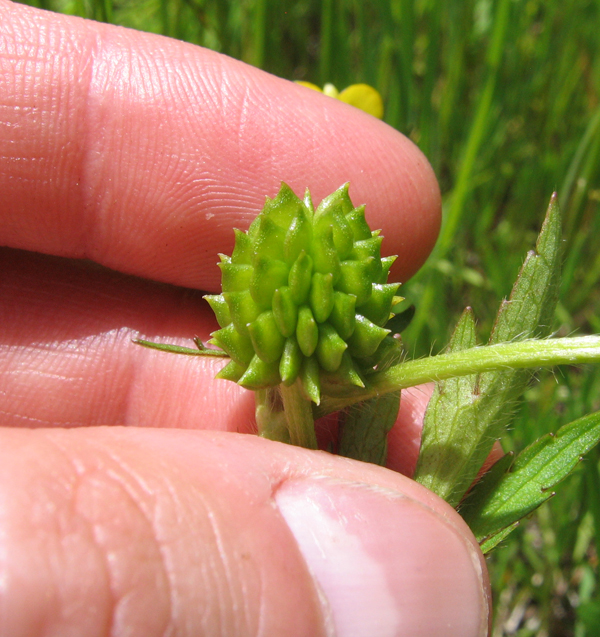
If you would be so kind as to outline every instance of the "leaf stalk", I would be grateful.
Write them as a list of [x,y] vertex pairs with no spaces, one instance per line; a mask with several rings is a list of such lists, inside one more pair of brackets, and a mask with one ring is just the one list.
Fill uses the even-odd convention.
[[[533,339],[476,347],[464,350],[404,362],[371,376],[366,388],[354,390],[350,396],[347,388],[342,389],[344,395],[324,397],[321,407],[317,411],[318,417],[379,395],[425,383],[474,374],[498,371],[506,369],[552,367],[558,365],[591,363],[600,361],[600,335],[549,339]],[[333,387],[328,389],[329,395],[337,390]]]

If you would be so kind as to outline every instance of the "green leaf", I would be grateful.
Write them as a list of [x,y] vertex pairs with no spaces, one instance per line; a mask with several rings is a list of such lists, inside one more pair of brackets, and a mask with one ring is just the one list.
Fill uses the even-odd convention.
[[[561,219],[555,192],[552,198],[534,250],[528,253],[508,300],[501,303],[488,345],[524,340],[534,337],[545,337],[551,333],[552,321],[556,307],[560,282],[561,254]],[[490,425],[486,434],[496,438],[502,433],[531,377],[530,372],[513,369],[484,374],[480,376],[478,389],[484,398],[478,408],[480,419],[485,419]],[[481,463],[485,459],[481,451]],[[489,444],[490,450],[493,439]]]
[[561,218],[556,193],[552,197],[534,250],[528,253],[512,291],[509,300],[502,301],[489,343],[493,344],[517,339],[522,340],[533,336],[542,337],[551,333],[552,321],[557,303],[560,280],[561,250]]
[[[454,485],[461,482],[461,474],[473,450],[474,441],[470,431],[465,429],[464,422],[468,420],[473,403],[476,398],[475,392],[477,379],[477,375],[468,375],[443,381],[437,383],[425,415],[421,447],[415,477],[420,483],[444,497],[448,497]],[[463,313],[453,333],[448,348],[448,353],[456,352],[472,348],[476,345],[475,324],[472,310],[468,307]]]
[[[447,380],[436,395],[443,394],[443,399],[432,399],[425,418],[422,448],[415,479],[434,491],[455,507],[476,477],[478,471],[512,414],[517,400],[525,389],[530,377],[530,372],[508,367],[504,369],[480,374],[471,380],[471,392],[463,382],[461,391],[451,388]],[[528,253],[509,298],[501,303],[489,344],[493,346],[501,343],[518,341],[547,335],[550,331],[552,317],[555,311],[560,274],[561,221],[556,196],[553,195],[534,251]]]
[[400,392],[386,394],[366,401],[356,406],[351,407],[345,412],[340,415],[341,436],[338,451],[339,455],[385,466],[387,455],[387,435],[395,423],[397,418],[400,401]]
[[516,522],[501,531],[483,541],[480,545],[481,550],[483,554],[490,552],[494,548],[510,534],[519,524],[519,522]]
[[600,412],[595,412],[561,427],[556,434],[547,434],[533,443],[518,455],[509,472],[505,472],[508,461],[503,457],[474,487],[459,510],[478,540],[482,542],[513,525],[554,495],[553,488],[572,471],[583,455],[600,441]]

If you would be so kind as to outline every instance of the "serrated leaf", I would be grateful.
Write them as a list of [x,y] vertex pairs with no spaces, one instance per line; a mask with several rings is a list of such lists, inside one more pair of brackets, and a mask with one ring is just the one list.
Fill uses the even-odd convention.
[[575,467],[583,455],[600,441],[600,412],[595,412],[561,427],[556,434],[547,434],[530,445],[517,456],[509,472],[505,472],[506,460],[502,459],[498,468],[494,467],[472,490],[459,511],[478,540],[482,542],[496,535],[530,513],[553,495],[553,490]]
[[[458,504],[475,478],[480,468],[513,412],[517,400],[526,388],[531,372],[509,368],[504,370],[479,374],[476,378],[470,377],[472,392],[463,383],[461,391],[456,390],[456,381],[444,381],[430,402],[425,418],[422,447],[415,479],[434,491],[454,506]],[[561,220],[556,197],[553,195],[534,251],[528,254],[514,285],[509,299],[501,303],[489,344],[511,341],[548,335],[555,308],[560,275]]]
[[552,321],[557,301],[560,282],[561,237],[561,218],[556,193],[552,197],[534,250],[528,253],[508,300],[503,301],[499,310],[489,342],[491,344],[526,338],[547,336],[551,331]]

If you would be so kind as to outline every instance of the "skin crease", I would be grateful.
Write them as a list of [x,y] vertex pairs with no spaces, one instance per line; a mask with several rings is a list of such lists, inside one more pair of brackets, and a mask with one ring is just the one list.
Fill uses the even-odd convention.
[[[297,625],[297,634],[327,634],[327,623],[318,591],[293,536],[271,500],[280,485],[297,476],[330,476],[393,490],[423,503],[473,550],[483,575],[483,595],[490,596],[484,562],[462,519],[435,496],[398,473],[412,474],[429,387],[405,391],[398,421],[390,437],[389,470],[237,434],[252,432],[253,396],[232,383],[213,380],[221,361],[168,355],[134,346],[133,337],[186,344],[196,335],[205,340],[216,326],[201,291],[216,292],[220,282],[215,253],[232,251],[234,226],[245,230],[268,196],[275,196],[282,178],[300,195],[308,184],[316,202],[347,180],[354,203],[366,203],[370,226],[383,228],[385,254],[400,254],[390,279],[406,280],[424,261],[433,246],[440,224],[440,195],[433,171],[415,146],[391,128],[353,108],[220,55],[176,41],[40,11],[0,0],[0,395],[0,530],[0,573],[6,573],[8,586],[0,590],[0,635],[121,635],[127,626],[135,634],[282,634],[282,626]],[[198,616],[198,595],[202,595],[206,613]]]

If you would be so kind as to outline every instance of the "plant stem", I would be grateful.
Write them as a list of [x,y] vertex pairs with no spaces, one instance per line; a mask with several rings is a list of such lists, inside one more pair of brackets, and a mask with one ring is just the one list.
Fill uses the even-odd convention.
[[[344,396],[335,397],[331,395],[323,400],[316,414],[318,417],[375,396],[428,382],[479,373],[496,371],[509,368],[530,368],[549,367],[565,364],[580,364],[600,361],[600,335],[550,339],[530,339],[487,346],[482,346],[401,363],[370,377],[367,389],[358,390],[348,395],[348,389],[344,389]],[[330,395],[336,389],[331,387]]]
[[304,397],[298,380],[295,383],[288,387],[282,384],[279,387],[283,404],[284,412],[287,418],[289,435],[291,444],[311,449],[318,449],[314,426],[314,420],[311,402]]
[[219,348],[208,348],[197,338],[193,339],[197,345],[197,349],[181,346],[171,344],[157,343],[141,339],[133,339],[133,342],[144,347],[172,353],[194,356],[209,356],[225,358],[229,358],[228,354]]

